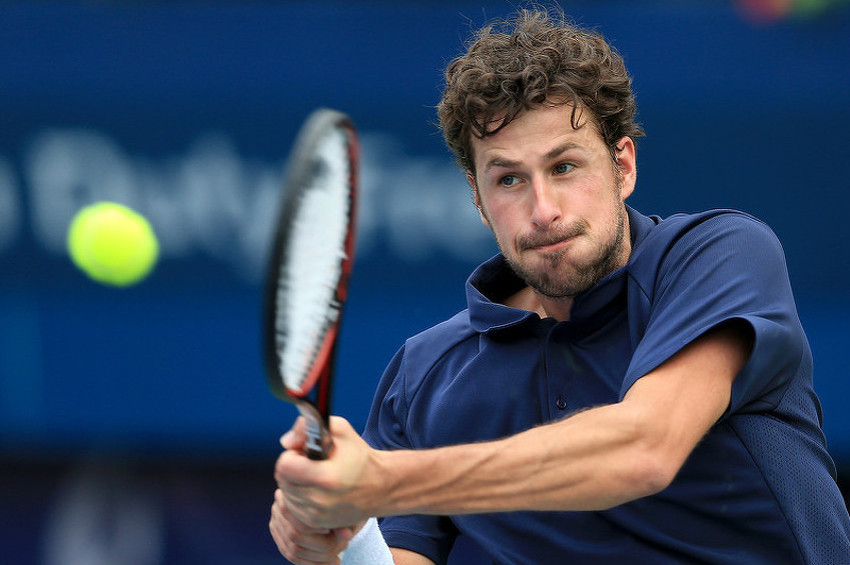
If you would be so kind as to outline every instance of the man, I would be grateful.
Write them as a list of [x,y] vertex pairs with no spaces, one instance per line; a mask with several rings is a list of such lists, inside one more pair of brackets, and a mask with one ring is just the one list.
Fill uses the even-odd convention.
[[[636,185],[635,106],[623,60],[599,37],[541,11],[523,11],[506,29],[484,28],[465,54],[451,63],[439,115],[446,139],[468,177],[483,222],[492,230],[502,253],[474,271],[467,284],[468,309],[406,342],[384,373],[362,440],[343,419],[332,419],[335,447],[328,461],[314,462],[300,454],[304,435],[301,421],[283,439],[270,530],[283,555],[298,564],[339,562],[335,555],[351,541],[345,563],[444,564],[458,534],[471,536],[496,564],[590,563],[850,564],[850,524],[820,426],[820,407],[812,388],[812,357],[795,309],[781,245],[763,222],[730,210],[661,218],[644,216],[624,204]],[[381,516],[380,534],[366,518]]]

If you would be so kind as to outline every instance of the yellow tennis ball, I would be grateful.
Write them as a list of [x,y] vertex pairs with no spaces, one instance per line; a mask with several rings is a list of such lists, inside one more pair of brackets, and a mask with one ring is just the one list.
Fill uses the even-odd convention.
[[98,202],[82,209],[75,215],[69,227],[67,239],[68,249],[74,264],[93,279],[104,284],[119,286],[128,286],[139,282],[149,274],[155,265],[159,254],[159,245],[152,227],[144,217],[126,206],[111,202]]

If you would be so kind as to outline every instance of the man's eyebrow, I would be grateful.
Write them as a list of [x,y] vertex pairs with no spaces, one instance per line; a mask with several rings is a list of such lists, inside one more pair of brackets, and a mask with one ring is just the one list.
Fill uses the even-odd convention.
[[[520,165],[519,161],[514,160],[499,156],[495,156],[485,163],[484,172],[486,172],[493,168],[513,168]],[[544,155],[545,160],[554,159],[566,152],[571,150],[584,148],[581,144],[570,141],[557,146]]]
[[549,160],[553,159],[570,150],[577,149],[582,149],[582,147],[579,143],[573,142],[567,142],[554,148],[548,152],[545,156],[546,159]]
[[519,161],[512,160],[501,157],[496,156],[487,161],[485,165],[484,170],[486,172],[493,168],[511,168],[519,166]]

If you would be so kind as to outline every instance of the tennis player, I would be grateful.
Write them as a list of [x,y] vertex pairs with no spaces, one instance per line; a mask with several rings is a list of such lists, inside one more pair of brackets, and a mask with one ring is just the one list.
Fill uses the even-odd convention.
[[[719,210],[661,218],[642,214],[624,203],[636,185],[636,140],[640,135],[629,77],[620,56],[598,34],[569,25],[561,14],[527,9],[509,22],[479,30],[467,52],[449,65],[438,115],[448,144],[468,178],[483,222],[491,229],[502,253],[479,266],[466,283],[467,310],[407,341],[389,365],[379,385],[363,439],[341,418],[331,420],[335,446],[328,461],[312,461],[300,453],[304,439],[301,421],[285,436],[274,474],[278,485],[269,528],[282,554],[297,564],[338,563],[337,552],[347,547],[343,563],[445,564],[457,536],[469,536],[497,564],[850,564],[850,523],[821,428],[820,406],[812,385],[812,355],[798,317],[780,242],[764,223],[740,211]],[[696,133],[691,141],[697,159],[701,141]]]

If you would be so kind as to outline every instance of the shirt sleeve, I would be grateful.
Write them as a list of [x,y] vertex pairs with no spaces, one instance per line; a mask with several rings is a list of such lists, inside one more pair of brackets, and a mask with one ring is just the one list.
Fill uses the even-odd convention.
[[727,413],[756,411],[775,408],[800,364],[807,343],[799,321],[789,279],[783,250],[777,237],[764,223],[740,213],[725,213],[713,217],[685,232],[671,247],[661,264],[652,290],[650,312],[645,334],[637,346],[620,393],[621,400],[637,380],[657,367],[698,337],[726,322],[737,320],[749,324],[755,336],[753,350],[747,363],[734,381],[730,407]]
[[[404,359],[404,347],[393,358],[381,378],[365,428],[363,437],[373,448],[389,450],[394,449],[414,449],[415,444],[406,432],[405,425],[407,414],[407,396],[405,390]],[[445,565],[458,534],[456,527],[450,518],[443,516],[411,515],[409,516],[391,516],[379,520],[380,528],[388,546],[410,550],[425,556],[438,565]]]

